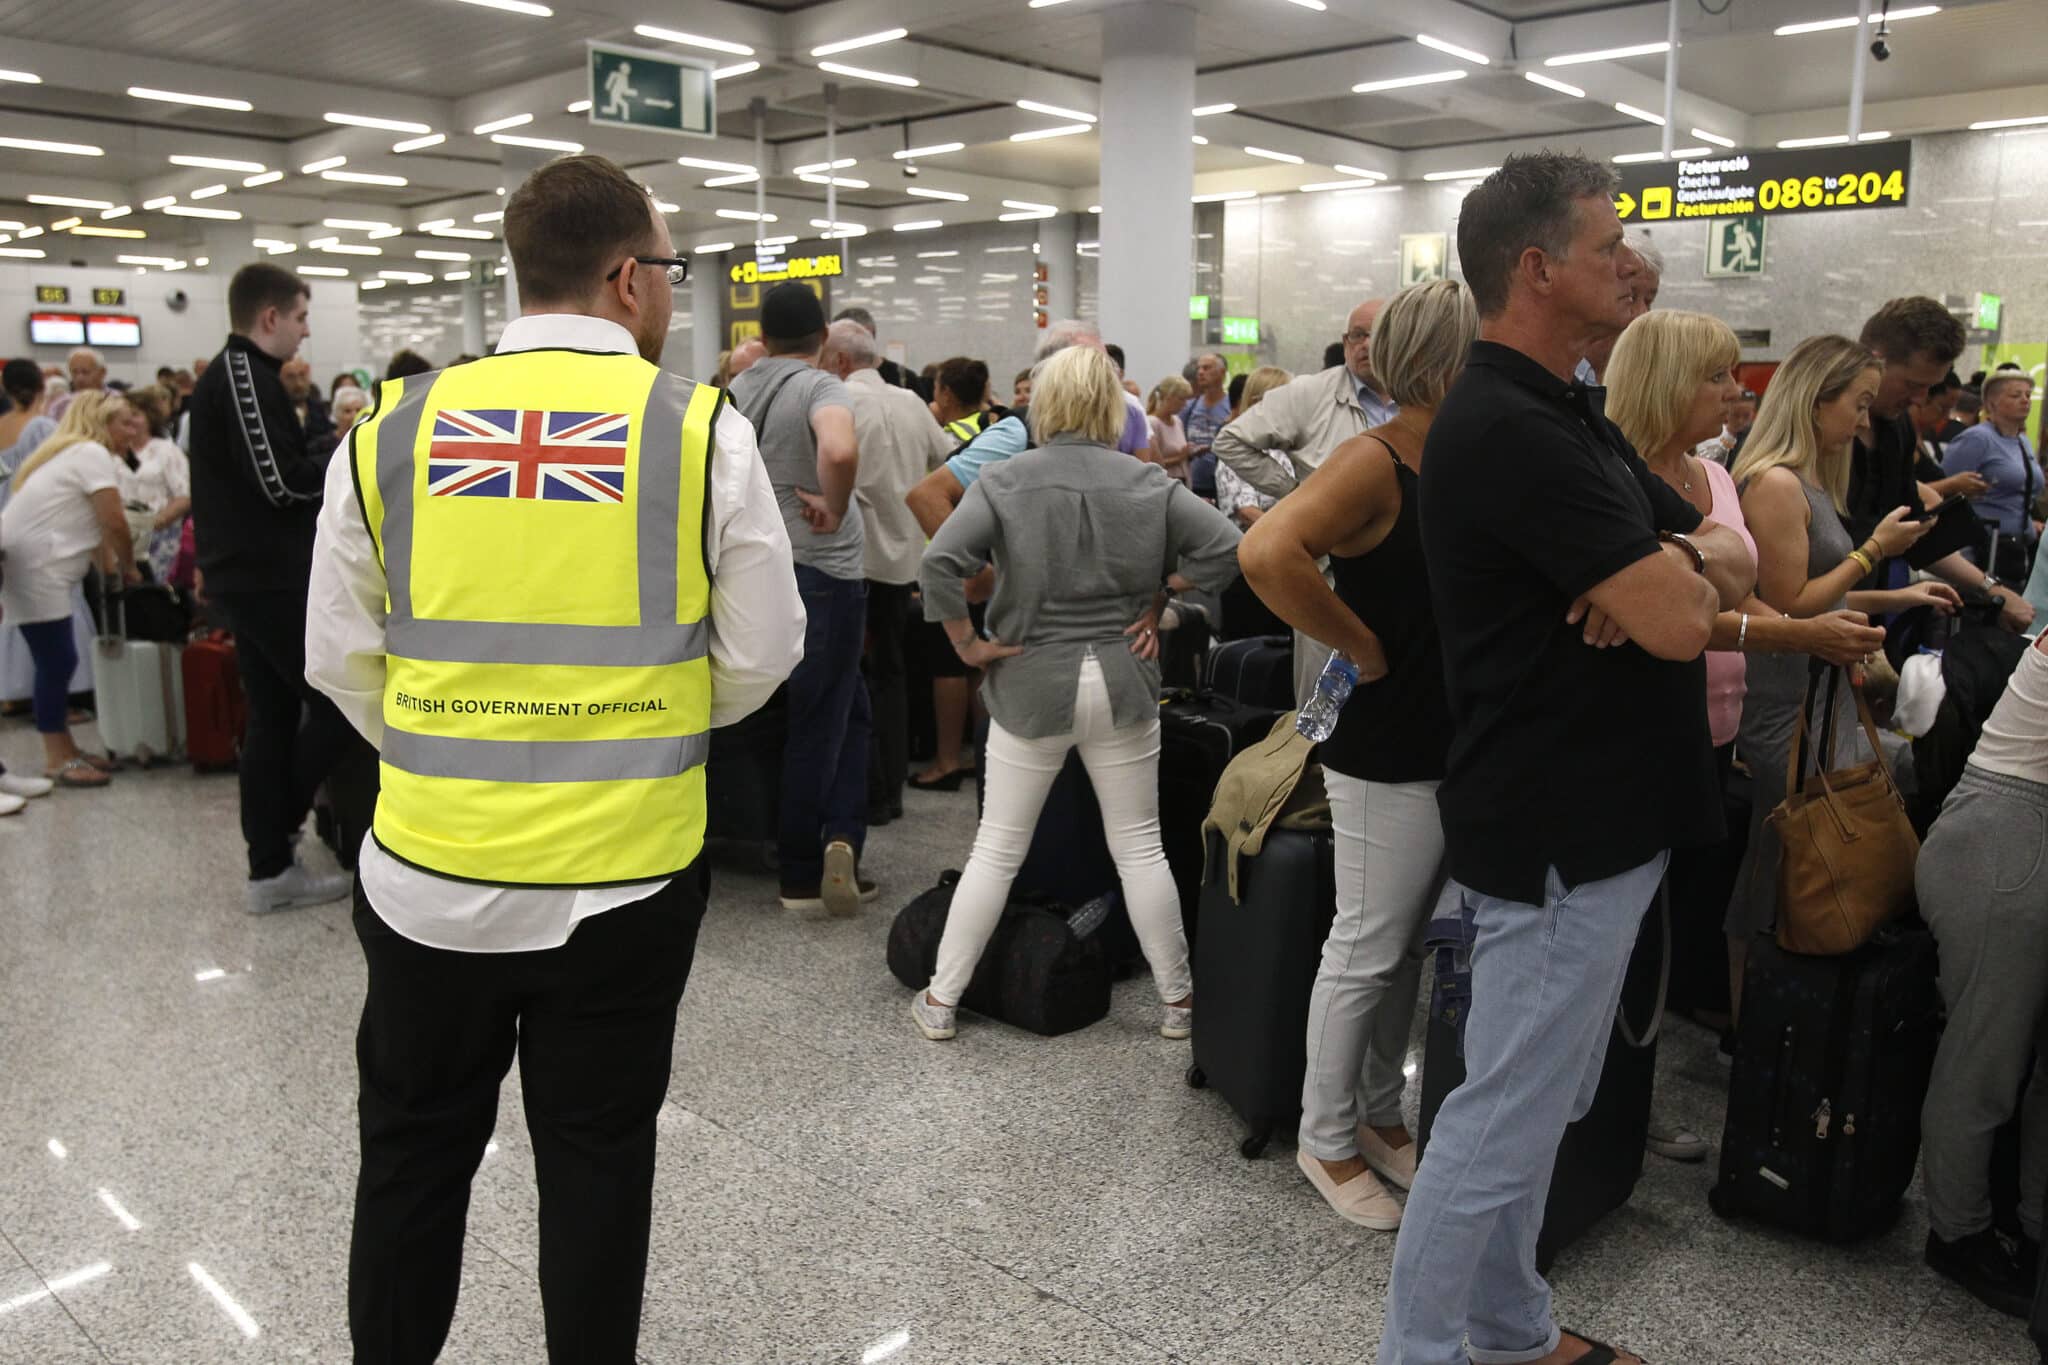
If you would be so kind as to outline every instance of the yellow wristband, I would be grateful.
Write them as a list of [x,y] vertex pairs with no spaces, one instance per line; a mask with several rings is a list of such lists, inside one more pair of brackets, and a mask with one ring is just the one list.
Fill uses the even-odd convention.
[[1850,551],[1847,558],[1854,561],[1863,569],[1865,577],[1875,572],[1875,564],[1860,548]]

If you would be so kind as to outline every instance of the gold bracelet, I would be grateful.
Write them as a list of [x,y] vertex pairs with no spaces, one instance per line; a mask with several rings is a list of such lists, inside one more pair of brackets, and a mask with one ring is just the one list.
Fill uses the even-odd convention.
[[1863,570],[1866,577],[1874,573],[1875,565],[1867,555],[1866,556],[1860,548],[1850,551],[1847,558],[1857,563]]

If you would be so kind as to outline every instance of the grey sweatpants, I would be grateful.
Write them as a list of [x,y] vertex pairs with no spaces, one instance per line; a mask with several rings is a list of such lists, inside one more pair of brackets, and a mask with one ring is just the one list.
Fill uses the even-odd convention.
[[2011,1117],[2025,1081],[2020,1219],[2027,1234],[2039,1237],[2044,1194],[2048,1192],[2048,1075],[2033,1059],[2048,1001],[2048,792],[2048,786],[1969,768],[1949,797],[1922,850],[1915,873],[1919,902],[1939,947],[1940,987],[1949,1012],[1922,1117],[1925,1184],[1932,1226],[1946,1241],[1968,1236],[1992,1226],[1989,1171],[1994,1132]]

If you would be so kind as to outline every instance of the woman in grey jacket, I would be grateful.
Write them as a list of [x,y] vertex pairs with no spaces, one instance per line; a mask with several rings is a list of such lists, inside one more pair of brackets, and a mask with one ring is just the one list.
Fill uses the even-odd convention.
[[[1074,346],[1047,359],[1036,371],[1030,415],[1036,448],[984,471],[925,551],[920,575],[926,618],[941,623],[964,663],[987,671],[982,694],[992,718],[984,774],[984,812],[972,853],[955,892],[932,983],[913,998],[912,1015],[927,1039],[954,1037],[956,1007],[1005,904],[1049,790],[1070,749],[1078,748],[1094,787],[1131,918],[1166,1007],[1160,1033],[1172,1039],[1190,1036],[1193,999],[1178,897],[1162,848],[1158,818],[1159,679],[1149,627],[1131,639],[1129,625],[1163,587],[1220,590],[1236,577],[1237,528],[1157,466],[1137,461],[1113,448],[1127,419],[1116,371],[1100,350]],[[962,583],[992,561],[997,575],[986,640],[975,635]]]

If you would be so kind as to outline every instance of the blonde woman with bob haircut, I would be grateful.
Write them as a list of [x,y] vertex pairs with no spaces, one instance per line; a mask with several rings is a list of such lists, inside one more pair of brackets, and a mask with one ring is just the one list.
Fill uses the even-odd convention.
[[[1099,348],[1072,345],[1037,366],[1029,415],[1036,447],[985,469],[931,539],[920,575],[927,621],[940,622],[964,665],[986,670],[982,693],[991,721],[983,775],[984,810],[971,855],[955,891],[931,984],[913,997],[912,1015],[920,1031],[935,1042],[955,1036],[957,1006],[1006,902],[1049,790],[1069,751],[1078,749],[1093,784],[1130,915],[1164,1004],[1163,1037],[1188,1038],[1194,998],[1177,891],[1163,853],[1158,816],[1159,678],[1148,610],[1160,586],[1218,591],[1235,577],[1239,534],[1229,521],[1160,468],[1117,451],[1128,412],[1116,370]],[[963,584],[990,563],[996,587],[986,616],[991,638],[976,635]]]
[[[1478,335],[1479,319],[1470,292],[1456,280],[1417,285],[1396,296],[1379,316],[1371,342],[1372,368],[1400,410],[1392,420],[1340,444],[1306,481],[1256,522],[1240,550],[1243,573],[1267,605],[1298,632],[1332,645],[1359,668],[1359,683],[1320,751],[1334,822],[1337,908],[1311,997],[1298,1166],[1340,1217],[1376,1231],[1399,1228],[1403,1208],[1381,1181],[1408,1189],[1416,1176],[1416,1146],[1403,1120],[1404,1064],[1420,979],[1419,936],[1444,884],[1444,838],[1435,797],[1446,768],[1452,726],[1420,528],[1419,470],[1435,415]],[[1317,566],[1328,555],[1331,582]]]
[[10,482],[10,495],[0,517],[0,551],[6,554],[5,576],[0,581],[0,619],[19,628],[35,664],[31,712],[45,748],[46,777],[66,787],[101,787],[108,783],[105,767],[82,754],[68,729],[67,687],[79,660],[71,622],[75,593],[95,560],[138,582],[132,541],[119,490],[120,468],[113,453],[115,423],[127,421],[128,405],[119,394],[88,390],[75,396],[55,431],[20,464]]
[[[1852,591],[1883,560],[1903,554],[1935,524],[1907,519],[1913,509],[1901,506],[1888,513],[1862,545],[1855,545],[1844,523],[1853,438],[1868,415],[1882,379],[1883,361],[1855,341],[1832,335],[1809,338],[1796,347],[1769,382],[1747,444],[1733,471],[1744,520],[1757,550],[1757,598],[1773,611],[1805,620],[1847,610],[1874,616],[1927,604],[1946,614],[1961,605],[1953,587],[1927,582],[1896,590]],[[1755,783],[1749,842],[1724,923],[1730,946],[1731,1000],[1739,1014],[1743,964],[1749,940],[1775,922],[1780,842],[1765,819],[1785,796],[1786,761],[1808,685],[1808,661],[1795,653],[1751,658],[1737,740]],[[1871,758],[1846,690],[1838,698],[1835,726],[1839,764]],[[1841,649],[1814,651],[1834,662],[1848,651],[1846,638]]]

